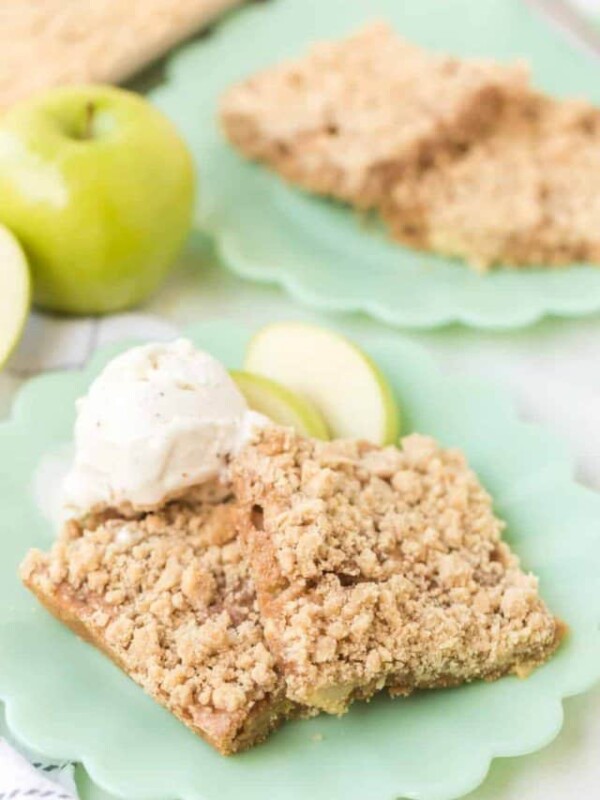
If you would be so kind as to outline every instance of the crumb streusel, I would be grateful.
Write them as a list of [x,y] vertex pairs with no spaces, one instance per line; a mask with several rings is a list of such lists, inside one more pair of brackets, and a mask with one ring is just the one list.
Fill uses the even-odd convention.
[[400,449],[353,441],[320,442],[303,439],[289,430],[274,427],[263,430],[234,463],[233,470],[243,529],[268,645],[278,658],[286,678],[288,698],[335,713],[344,712],[353,698],[366,697],[385,686],[394,694],[407,694],[416,688],[447,686],[479,678],[493,679],[510,672],[523,674],[547,659],[559,643],[563,631],[538,596],[536,577],[521,570],[518,559],[501,539],[502,523],[494,516],[491,500],[459,451],[441,449],[432,439],[416,435],[405,438]]
[[600,110],[581,101],[558,101],[534,93],[506,105],[493,132],[452,157],[439,159],[434,168],[402,177],[382,204],[382,212],[394,236],[411,246],[465,259],[481,270],[498,263],[510,266],[559,265],[576,261],[600,262]]
[[49,554],[31,550],[20,569],[24,582],[53,614],[101,649],[152,696],[225,755],[260,742],[293,708],[284,695],[282,680],[265,642],[254,590],[234,527],[235,502],[230,499],[211,503],[174,502],[157,511],[128,519],[102,514],[81,522],[69,521]]
[[376,205],[392,181],[407,169],[428,161],[449,147],[467,144],[493,124],[507,96],[524,91],[529,78],[523,65],[502,65],[489,60],[466,60],[428,52],[398,37],[386,23],[371,24],[343,40],[316,44],[304,57],[267,70],[236,85],[225,94],[221,104],[221,120],[226,136],[245,156],[267,163],[286,179],[306,189],[352,203],[362,209]]

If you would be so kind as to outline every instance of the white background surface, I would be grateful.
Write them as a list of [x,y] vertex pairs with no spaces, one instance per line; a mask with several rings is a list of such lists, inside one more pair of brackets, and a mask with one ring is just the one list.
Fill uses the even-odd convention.
[[[397,332],[426,346],[444,370],[488,376],[510,390],[523,416],[541,423],[569,442],[576,459],[578,476],[582,482],[600,491],[600,316],[582,321],[546,321],[524,331],[507,334],[486,334],[457,327],[426,333]],[[543,751],[523,758],[495,760],[486,783],[469,796],[469,800],[595,800],[600,794],[600,688],[565,703],[565,726],[557,739]],[[143,329],[158,337],[170,331],[172,325],[181,327],[202,320],[226,317],[253,328],[274,319],[305,318],[325,323],[335,320],[300,307],[278,290],[244,283],[217,266],[209,253],[205,258],[187,258],[158,297],[140,312],[156,315],[161,319],[143,320]],[[0,374],[0,416],[8,413],[12,396],[23,379],[21,373],[34,364],[81,360],[96,342],[131,335],[140,325],[140,317],[128,315],[98,323],[37,317],[31,322],[23,345],[5,372]],[[361,317],[345,317],[357,330],[376,332],[384,328]],[[99,800],[106,795],[88,786],[82,796]]]

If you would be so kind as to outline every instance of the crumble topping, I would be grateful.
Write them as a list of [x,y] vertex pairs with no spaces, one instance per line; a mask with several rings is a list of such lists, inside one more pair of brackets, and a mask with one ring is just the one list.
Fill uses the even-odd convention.
[[462,256],[480,270],[499,262],[514,266],[537,264],[558,265],[576,261],[600,261],[600,238],[598,234],[600,211],[598,187],[600,179],[600,111],[584,101],[557,101],[539,94],[532,93],[506,105],[492,134],[472,144],[450,158],[441,158],[432,169],[406,176],[393,187],[381,208],[394,236],[410,245],[453,256]]
[[[235,741],[255,709],[280,700],[281,680],[265,643],[253,586],[234,526],[235,502],[228,500],[219,503],[198,505],[173,502],[161,510],[132,519],[92,517],[82,523],[70,521],[48,555],[31,550],[20,570],[23,578],[49,606],[65,604],[74,605],[77,617],[100,639],[100,645],[149,693],[195,727],[225,753],[237,749]],[[266,736],[273,719],[266,728],[255,732],[258,738]]]
[[397,36],[387,24],[375,23],[340,41],[315,44],[304,57],[264,71],[229,89],[221,103],[221,121],[227,138],[247,157],[265,162],[289,180],[309,190],[348,201],[363,209],[376,205],[394,176],[398,177],[405,169],[430,160],[440,150],[470,141],[494,123],[506,96],[522,91],[527,84],[527,73],[522,65],[504,65],[484,60],[464,60],[427,52]]
[[267,640],[283,667],[289,698],[336,713],[345,710],[352,697],[367,697],[386,683],[394,693],[408,693],[414,688],[453,684],[480,677],[491,678],[544,661],[558,643],[561,631],[537,594],[537,578],[520,570],[518,559],[501,539],[503,524],[494,516],[491,500],[458,450],[444,450],[431,438],[415,435],[403,439],[402,448],[379,448],[365,442],[319,442],[303,439],[290,431],[273,427],[262,432],[234,463],[233,472],[237,496],[246,509],[242,520]]
[[270,68],[232,87],[221,100],[221,122],[226,137],[245,157],[265,163],[287,180],[311,192],[336,198],[360,210],[374,209],[380,212],[393,237],[408,246],[462,259],[479,271],[500,263],[509,267],[558,266],[576,262],[600,263],[600,154],[600,110],[584,100],[556,100],[532,89],[523,65],[459,58],[426,51],[398,37],[387,24],[373,24],[342,40],[315,44],[304,57]]
[[[202,29],[209,30],[208,25],[222,13],[237,4],[236,0],[132,0],[125,5],[119,0],[104,0],[100,2],[72,3],[61,0],[45,0],[41,2],[19,2],[11,6],[4,4],[0,29],[0,49],[3,55],[0,73],[0,107],[3,111],[33,95],[55,86],[93,84],[119,84],[161,57],[173,47]],[[32,61],[44,65],[43,69],[31,69]]]

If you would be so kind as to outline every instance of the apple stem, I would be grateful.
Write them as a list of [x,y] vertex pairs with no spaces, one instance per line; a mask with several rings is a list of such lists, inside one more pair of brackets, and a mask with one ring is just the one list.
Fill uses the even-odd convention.
[[86,105],[85,110],[85,115],[83,128],[81,136],[82,139],[92,139],[92,126],[95,113],[96,109],[93,102],[89,101]]

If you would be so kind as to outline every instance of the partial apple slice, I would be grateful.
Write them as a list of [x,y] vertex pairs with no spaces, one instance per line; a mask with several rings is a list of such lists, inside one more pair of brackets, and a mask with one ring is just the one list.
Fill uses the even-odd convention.
[[260,330],[250,342],[245,361],[245,369],[277,381],[313,403],[323,415],[332,436],[336,438],[363,438],[378,444],[396,443],[399,433],[399,410],[391,388],[380,370],[368,356],[349,340],[329,330],[298,322],[273,323]]
[[30,305],[31,289],[29,267],[24,253],[16,239],[8,229],[0,225],[0,368],[5,364],[20,338],[28,313]]
[[327,424],[320,413],[311,402],[288,389],[277,382],[259,375],[242,371],[231,371],[231,375],[252,410],[259,412],[278,424],[294,428],[299,433],[306,436],[326,440],[330,438]]

